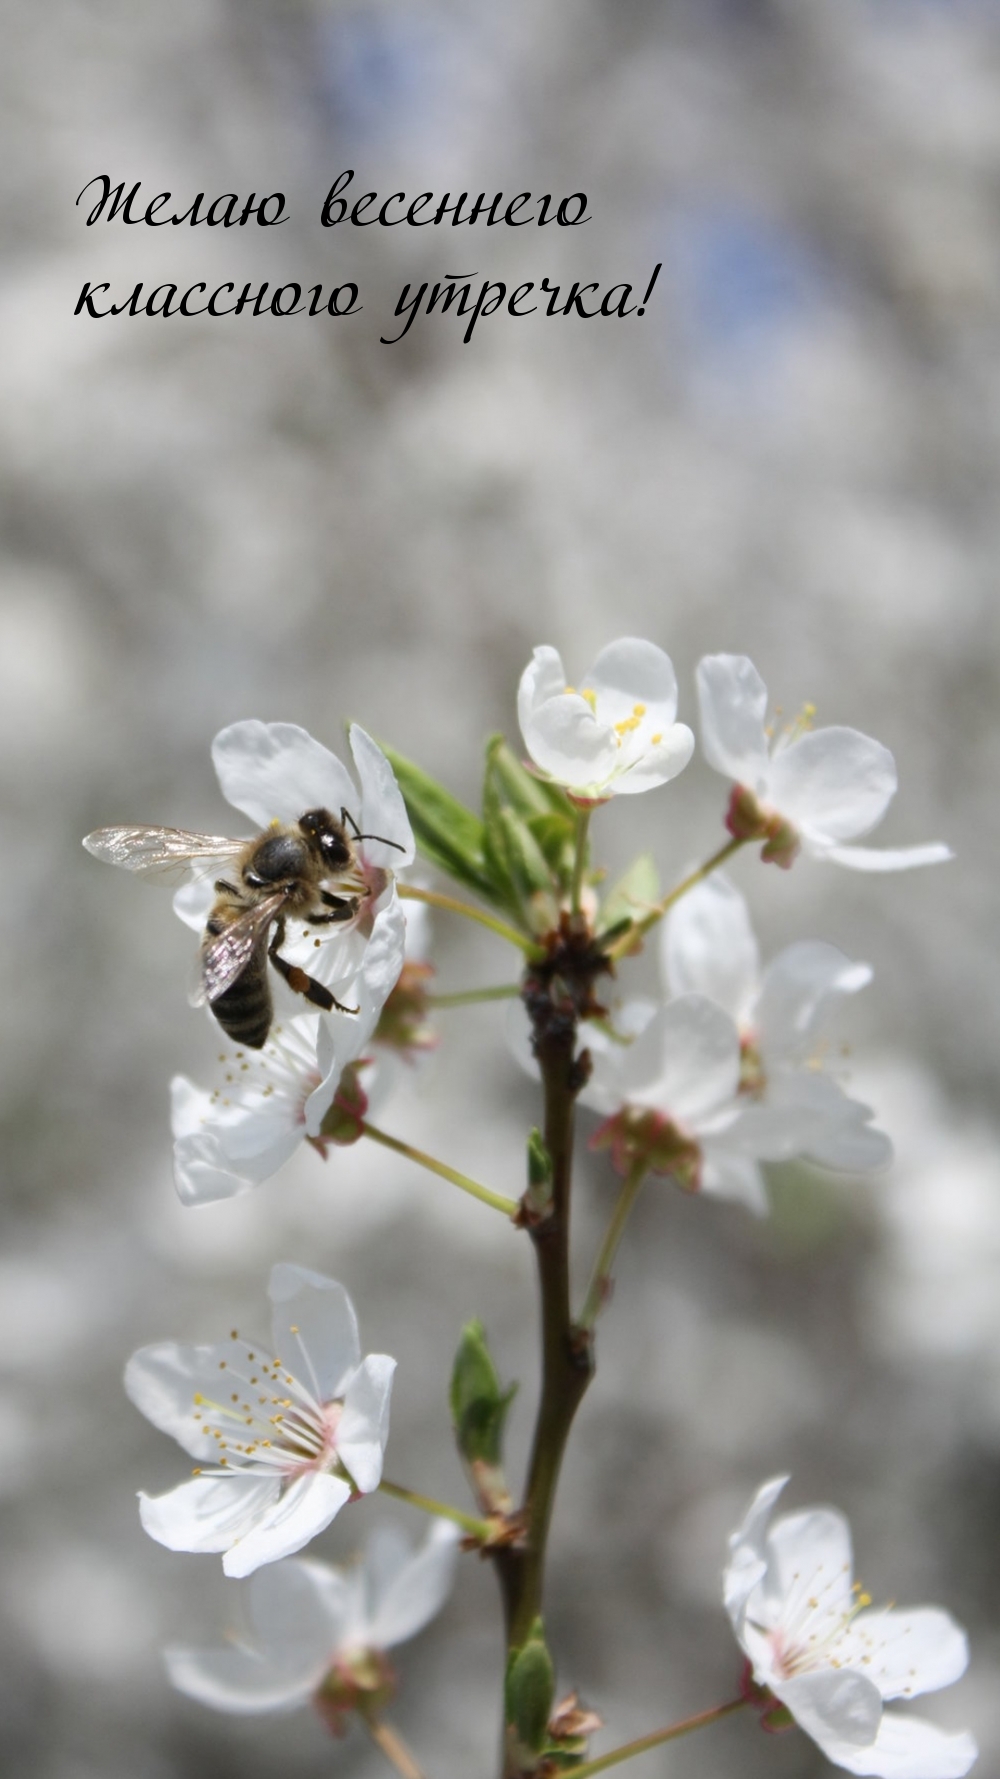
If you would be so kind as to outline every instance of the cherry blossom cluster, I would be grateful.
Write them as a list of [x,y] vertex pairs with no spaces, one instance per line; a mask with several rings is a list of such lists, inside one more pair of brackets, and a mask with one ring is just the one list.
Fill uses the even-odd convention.
[[[744,895],[723,868],[745,847],[787,871],[800,854],[867,872],[901,870],[950,858],[942,843],[881,851],[856,843],[880,822],[896,789],[895,761],[886,747],[849,727],[814,728],[811,708],[779,732],[767,722],[767,688],[746,656],[706,656],[696,674],[703,757],[730,782],[721,847],[663,896],[640,860],[608,895],[590,859],[590,826],[602,803],[666,786],[693,759],[695,734],[677,718],[678,686],[670,658],[650,641],[620,638],[571,686],[555,648],[537,647],[517,691],[525,761],[495,740],[488,748],[482,819],[355,726],[349,731],[356,781],[336,756],[296,725],[241,721],[218,734],[211,752],[224,797],[264,835],[294,827],[308,810],[350,813],[351,893],[317,923],[281,914],[281,954],[273,970],[274,1022],[258,1049],[221,1042],[214,1077],[202,1087],[179,1075],[171,1088],[175,1183],[186,1206],[230,1198],[270,1179],[305,1141],[320,1150],[371,1135],[498,1208],[540,1248],[546,1367],[574,1355],[569,1378],[543,1396],[527,1493],[519,1506],[503,1467],[503,1433],[508,1403],[478,1323],[465,1329],[451,1380],[451,1418],[480,1515],[446,1507],[383,1479],[395,1359],[362,1352],[354,1310],[344,1286],[299,1264],[277,1263],[270,1274],[271,1332],[262,1340],[235,1330],[205,1346],[159,1341],[132,1355],[124,1379],[131,1401],[194,1460],[193,1473],[164,1495],[139,1497],[143,1528],[169,1550],[221,1554],[227,1577],[248,1578],[248,1635],[219,1647],[168,1649],[167,1670],[178,1689],[219,1710],[242,1713],[285,1711],[310,1700],[336,1732],[357,1712],[400,1773],[418,1771],[382,1718],[395,1686],[386,1652],[415,1634],[445,1602],[460,1539],[504,1564],[510,1635],[505,1686],[505,1779],[597,1772],[586,1745],[601,1722],[571,1695],[559,1702],[538,1604],[549,1508],[531,1489],[553,1487],[576,1402],[589,1382],[596,1329],[633,1199],[648,1175],[767,1214],[766,1164],[794,1159],[858,1174],[886,1166],[893,1151],[871,1108],[851,1094],[829,1035],[842,1005],[872,981],[872,970],[824,940],[797,941],[763,961]],[[973,1740],[883,1705],[951,1684],[966,1668],[966,1638],[944,1611],[877,1609],[853,1578],[849,1529],[840,1513],[820,1507],[772,1520],[783,1477],[764,1483],[731,1541],[722,1599],[747,1662],[738,1698],[697,1722],[747,1704],[771,1730],[796,1722],[838,1767],[887,1779],[961,1779],[977,1756]],[[524,976],[511,990],[510,1043],[521,1064],[542,1080],[551,1131],[557,1110],[571,1155],[573,1100],[592,1111],[590,1146],[607,1151],[623,1185],[579,1315],[558,1329],[562,1288],[545,1286],[555,1239],[567,1243],[569,1170],[533,1132],[524,1197],[506,1199],[372,1126],[371,1110],[389,1094],[397,1060],[426,1048],[429,966],[422,899],[477,920],[518,947]],[[438,1515],[420,1546],[384,1526],[369,1538],[363,1560],[344,1570],[298,1555],[350,1504],[384,1489]],[[174,897],[176,914],[199,934],[215,931],[217,844]],[[395,879],[415,861],[418,842],[426,861],[478,896],[476,905]],[[654,963],[646,994],[620,997],[614,985],[616,963],[644,952]],[[100,830],[90,849],[123,864],[107,836],[141,830]],[[330,1011],[304,1000],[310,982],[329,992]]]

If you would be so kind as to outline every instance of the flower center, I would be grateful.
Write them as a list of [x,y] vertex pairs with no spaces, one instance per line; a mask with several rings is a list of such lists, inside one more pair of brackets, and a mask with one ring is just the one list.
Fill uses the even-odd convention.
[[[198,1391],[193,1397],[195,1422],[216,1442],[218,1470],[207,1474],[246,1470],[276,1474],[287,1484],[309,1471],[330,1472],[337,1464],[337,1430],[344,1406],[341,1400],[322,1402],[276,1358],[253,1351],[233,1330],[231,1357],[219,1361],[220,1385],[218,1400]],[[289,1332],[298,1337],[298,1329],[293,1326]],[[206,1474],[202,1466],[194,1474]]]

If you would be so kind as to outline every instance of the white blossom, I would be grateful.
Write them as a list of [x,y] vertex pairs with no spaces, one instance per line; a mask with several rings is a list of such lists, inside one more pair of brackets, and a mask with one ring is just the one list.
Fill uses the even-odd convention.
[[191,1479],[159,1498],[140,1494],[140,1516],[147,1533],[172,1550],[224,1553],[224,1572],[238,1577],[299,1550],[330,1522],[349,1499],[379,1487],[395,1359],[372,1354],[362,1360],[355,1312],[342,1285],[298,1266],[281,1263],[272,1268],[269,1291],[273,1307],[273,1346],[270,1353],[233,1330],[228,1340],[200,1347],[163,1342],[140,1349],[127,1364],[124,1384],[131,1399],[156,1426],[172,1435],[199,1463]]
[[593,1144],[610,1147],[617,1167],[624,1173],[633,1161],[645,1158],[652,1171],[669,1174],[687,1188],[738,1201],[760,1215],[768,1206],[756,1159],[771,1157],[781,1119],[773,1120],[774,1132],[763,1118],[748,1129],[739,1097],[741,1059],[739,1033],[730,1015],[701,994],[687,994],[664,1005],[635,999],[619,1010],[613,1033],[591,1023],[585,1030],[593,1067],[580,1099],[607,1117]]
[[374,918],[358,971],[345,991],[358,1013],[329,1019],[320,1014],[294,1014],[273,1025],[263,1049],[255,1050],[227,1044],[219,1051],[211,1082],[202,1089],[180,1075],[171,1084],[175,1183],[185,1204],[202,1204],[240,1194],[274,1175],[305,1138],[319,1139],[322,1123],[334,1100],[345,1069],[370,1055],[379,1018],[403,968],[405,925],[402,905],[393,891]]
[[604,648],[577,688],[567,684],[559,653],[550,646],[537,647],[522,676],[518,692],[518,716],[527,751],[540,771],[583,803],[600,802],[616,794],[638,793],[665,783],[679,773],[692,757],[694,738],[688,726],[676,722],[677,683],[670,657],[650,642],[626,636]]
[[771,1521],[771,1512],[788,1477],[777,1477],[761,1486],[740,1529],[731,1536],[722,1596],[737,1638],[749,1660],[755,1681],[778,1699],[833,1763],[859,1775],[877,1775],[884,1779],[961,1779],[976,1759],[976,1744],[968,1732],[948,1733],[910,1714],[883,1710],[883,1704],[950,1685],[965,1672],[968,1656],[965,1634],[946,1612],[936,1608],[873,1609],[868,1595],[853,1581],[850,1530],[842,1514],[830,1508],[815,1507]]
[[840,996],[854,994],[872,980],[870,966],[853,962],[832,945],[819,941],[797,942],[782,950],[763,970],[745,899],[723,873],[716,874],[687,893],[670,912],[665,923],[663,949],[668,990],[676,996],[696,991],[709,997],[735,1020],[741,1040],[741,1089],[746,1102],[742,1134],[766,1111],[771,1138],[775,1113],[782,1114],[787,1156],[802,1155],[832,1168],[861,1171],[885,1165],[893,1154],[888,1137],[871,1127],[872,1109],[850,1098],[824,1065],[831,1058],[823,1036]]
[[[365,838],[354,840],[357,874],[368,889],[353,920],[316,929],[290,919],[281,955],[325,985],[344,1005],[353,1005],[366,986],[387,996],[395,977],[386,986],[386,971],[370,982],[362,973],[367,945],[375,936],[380,915],[397,915],[394,873],[414,862],[415,846],[403,799],[388,761],[375,742],[355,723],[348,734],[359,782],[357,786],[338,757],[297,725],[252,719],[231,724],[214,738],[212,757],[223,796],[263,831],[272,821],[292,825],[309,809],[326,808],[338,819],[345,808]],[[202,932],[215,896],[211,879],[201,875],[181,889],[174,898],[175,911],[190,927]],[[276,1007],[291,1014],[302,1009],[302,1001],[271,971],[271,985]],[[393,919],[392,929],[399,951],[397,977],[402,964],[402,921]],[[337,1022],[353,1015],[336,1014]]]
[[313,1699],[340,1713],[391,1685],[391,1674],[379,1658],[385,1651],[411,1638],[437,1614],[451,1589],[456,1564],[459,1530],[446,1520],[435,1520],[418,1548],[394,1526],[380,1527],[370,1538],[362,1562],[338,1569],[312,1559],[289,1558],[257,1573],[248,1584],[251,1642],[230,1638],[222,1648],[171,1647],[164,1653],[171,1680],[180,1691],[218,1710],[242,1714],[288,1711]]
[[764,856],[784,865],[791,864],[800,843],[810,855],[864,871],[890,871],[943,861],[953,856],[947,845],[936,843],[901,849],[879,849],[843,844],[869,832],[882,819],[897,788],[896,766],[891,752],[877,741],[849,727],[810,728],[811,713],[771,741],[765,723],[768,690],[748,657],[722,654],[704,657],[696,669],[703,751],[710,765],[735,783],[727,825],[737,838],[764,839]]

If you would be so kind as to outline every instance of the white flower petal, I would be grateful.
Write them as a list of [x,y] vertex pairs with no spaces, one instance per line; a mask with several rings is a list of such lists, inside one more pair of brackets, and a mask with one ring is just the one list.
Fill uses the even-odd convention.
[[638,755],[631,764],[616,772],[610,787],[616,795],[635,794],[658,787],[676,777],[690,761],[695,745],[693,732],[684,724],[675,724],[665,731],[659,741],[653,741],[649,735],[650,723],[646,717],[643,732],[635,738],[634,750]]
[[216,860],[212,869],[206,874],[197,876],[180,887],[173,896],[173,909],[184,924],[201,935],[204,931],[207,920],[216,899],[214,883],[219,874],[219,864]]
[[[183,1204],[195,1207],[228,1199],[253,1189],[259,1182],[246,1174],[234,1171],[215,1136],[207,1134],[176,1139],[173,1150],[173,1171],[176,1190]],[[275,1164],[279,1167],[286,1157],[282,1156]]]
[[700,1182],[701,1190],[705,1195],[741,1204],[755,1216],[762,1217],[768,1215],[769,1205],[763,1179],[759,1168],[754,1160],[745,1156],[729,1153],[720,1145],[709,1139],[702,1139],[703,1156]]
[[845,846],[832,846],[824,850],[823,856],[846,867],[871,873],[903,870],[947,861],[955,857],[953,850],[945,843],[928,843],[900,849],[885,849]]
[[381,1479],[383,1455],[388,1435],[390,1400],[396,1361],[388,1355],[368,1355],[348,1384],[337,1432],[338,1455],[361,1494],[369,1493],[376,1488]]
[[771,764],[768,801],[805,834],[823,841],[838,842],[869,832],[883,816],[897,788],[896,766],[890,750],[871,738],[849,727],[831,726],[803,734],[783,748],[777,748]]
[[534,648],[532,659],[522,674],[518,689],[517,702],[519,724],[527,742],[526,731],[538,706],[566,691],[566,678],[561,659],[557,651],[548,644]]
[[812,1611],[826,1620],[843,1612],[851,1602],[852,1560],[850,1529],[846,1518],[835,1509],[816,1507],[783,1517],[771,1526],[765,1541],[768,1572],[763,1591],[767,1603],[781,1601],[794,1594],[818,1602]]
[[801,941],[787,947],[773,959],[764,972],[755,1018],[758,1041],[766,1065],[780,1059],[804,1056],[821,1030],[835,996],[856,993],[871,981],[872,971],[867,964],[853,962],[834,946],[821,941]]
[[305,1669],[319,1664],[320,1677],[325,1672],[331,1651],[342,1641],[353,1614],[357,1591],[353,1576],[321,1562],[293,1557],[259,1569],[249,1584],[249,1615],[262,1650],[273,1662]]
[[759,984],[760,958],[745,899],[726,876],[719,872],[684,895],[668,915],[664,929],[663,958],[669,991],[673,997],[696,991],[719,1005],[741,1026],[748,1022]]
[[[386,756],[366,731],[356,723],[349,730],[349,740],[361,788],[359,825],[368,838],[361,849],[366,863],[397,871],[412,863],[415,857],[415,844],[402,793]],[[374,834],[397,844],[386,845],[370,838]]]
[[768,1480],[757,1491],[740,1526],[729,1538],[729,1560],[724,1575],[724,1604],[739,1637],[747,1600],[766,1572],[765,1537],[775,1503],[790,1479],[786,1473]]
[[249,1715],[289,1711],[307,1702],[324,1677],[326,1663],[303,1670],[292,1664],[282,1664],[258,1652],[243,1648],[194,1649],[174,1646],[164,1650],[164,1659],[171,1682],[181,1692],[207,1706],[232,1714]]
[[683,995],[657,1011],[645,1030],[625,1053],[624,1082],[628,1102],[657,1109],[696,1131],[700,1122],[736,1095],[739,1078],[740,1056],[739,1034],[728,1014],[701,995]]
[[767,688],[748,657],[721,654],[705,657],[699,662],[696,673],[703,750],[708,763],[716,770],[758,794],[762,792],[767,782],[768,764],[768,744],[764,725],[767,706]]
[[132,1355],[125,1368],[124,1381],[126,1392],[133,1404],[158,1428],[174,1437],[191,1456],[200,1459],[212,1458],[216,1462],[217,1442],[203,1429],[197,1395],[216,1401],[220,1393],[220,1371],[225,1369],[235,1352],[232,1340],[208,1345],[186,1345],[174,1342],[155,1343],[141,1348]]
[[525,743],[535,764],[556,781],[580,792],[590,789],[596,794],[610,779],[617,764],[619,750],[613,728],[598,719],[586,700],[579,694],[566,692],[535,710],[524,734]]
[[291,1263],[278,1263],[272,1268],[268,1290],[273,1306],[274,1353],[280,1357],[285,1368],[301,1378],[321,1404],[338,1398],[360,1358],[360,1344],[355,1311],[342,1284]]
[[276,1502],[280,1491],[279,1479],[247,1472],[226,1477],[196,1476],[163,1495],[154,1498],[139,1492],[141,1524],[150,1536],[171,1550],[204,1553],[224,1552]]
[[217,735],[212,746],[212,757],[222,791],[227,800],[263,829],[272,820],[293,823],[307,810],[323,807],[339,818],[343,806],[353,812],[359,796],[349,774],[339,759],[298,725],[283,723],[266,724],[253,718],[230,725]]
[[629,718],[636,702],[643,702],[655,728],[672,726],[676,716],[678,697],[676,674],[670,657],[656,645],[644,639],[623,636],[603,649],[582,681],[582,688],[596,693],[603,717],[612,723]]
[[799,1725],[827,1752],[831,1744],[856,1748],[868,1747],[874,1740],[882,1717],[882,1700],[877,1686],[866,1676],[856,1671],[828,1666],[778,1681],[771,1677],[768,1684],[792,1713]]
[[859,1775],[874,1775],[884,1779],[963,1779],[979,1755],[977,1745],[969,1732],[947,1733],[931,1723],[910,1715],[887,1711],[882,1718],[878,1733],[870,1747],[827,1746],[824,1751],[838,1765]]
[[351,1497],[351,1487],[340,1477],[313,1471],[294,1482],[263,1513],[255,1514],[254,1521],[230,1547],[223,1558],[223,1572],[232,1577],[246,1577],[258,1567],[295,1553],[327,1526]]
[[[396,1573],[390,1577],[384,1569],[369,1630],[372,1644],[379,1649],[390,1648],[410,1638],[435,1616],[449,1594],[454,1578],[460,1535],[458,1527],[444,1520],[435,1520],[422,1545],[401,1564],[396,1556]],[[378,1564],[377,1532],[370,1543],[366,1563],[374,1568]]]
[[838,1642],[838,1656],[854,1667],[863,1664],[868,1675],[878,1685],[885,1700],[933,1691],[954,1683],[965,1671],[968,1664],[968,1644],[966,1634],[950,1615],[939,1608],[867,1610],[856,1617]]

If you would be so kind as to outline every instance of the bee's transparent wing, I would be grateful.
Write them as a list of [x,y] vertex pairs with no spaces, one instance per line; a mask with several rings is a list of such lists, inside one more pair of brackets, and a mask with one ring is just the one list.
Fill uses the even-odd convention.
[[231,987],[250,961],[257,947],[265,943],[268,929],[281,910],[286,900],[286,893],[282,890],[241,914],[216,937],[206,937],[200,956],[200,980],[191,998],[193,1004],[211,1003]]
[[234,862],[246,847],[247,841],[158,826],[121,826],[98,829],[84,838],[83,845],[94,857],[138,874],[155,874],[167,881],[181,879],[201,862],[221,861]]

